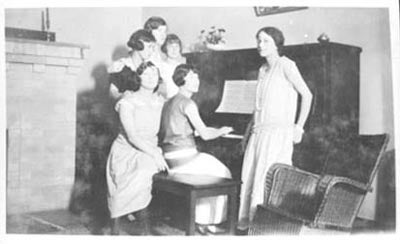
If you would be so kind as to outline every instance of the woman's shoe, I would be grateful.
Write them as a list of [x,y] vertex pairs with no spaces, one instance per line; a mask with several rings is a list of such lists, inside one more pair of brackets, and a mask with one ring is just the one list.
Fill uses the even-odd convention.
[[235,232],[235,234],[240,236],[241,234],[243,236],[248,235],[248,230],[250,229],[246,228],[248,229],[241,229],[237,228]]
[[226,231],[222,228],[215,225],[207,225],[207,231],[212,234],[220,234],[225,232]]
[[197,224],[196,227],[197,231],[202,235],[208,235],[208,230],[206,229],[208,229],[206,225],[201,225]]

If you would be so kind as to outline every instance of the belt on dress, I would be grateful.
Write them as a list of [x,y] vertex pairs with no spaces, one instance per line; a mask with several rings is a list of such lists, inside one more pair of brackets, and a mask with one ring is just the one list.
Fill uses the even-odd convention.
[[293,129],[294,125],[294,122],[293,124],[289,124],[271,123],[259,123],[254,125],[253,125],[252,129],[252,133],[258,133],[264,131],[268,129]]
[[164,158],[167,159],[176,159],[188,157],[196,155],[198,152],[196,148],[184,148],[186,149],[182,149],[169,152],[164,153]]

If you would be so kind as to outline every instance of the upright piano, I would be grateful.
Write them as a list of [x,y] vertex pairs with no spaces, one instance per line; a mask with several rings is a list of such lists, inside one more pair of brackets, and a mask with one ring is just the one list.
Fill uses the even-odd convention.
[[[252,115],[248,113],[215,112],[221,104],[224,90],[225,81],[253,81],[257,79],[258,70],[264,61],[259,55],[257,49],[248,49],[189,53],[185,54],[188,63],[193,65],[199,71],[200,83],[199,92],[193,97],[199,108],[201,116],[207,125],[216,127],[227,126],[232,126],[236,135],[232,138],[220,138],[206,142],[198,140],[199,151],[207,152],[217,157],[231,169],[234,178],[240,178],[243,152],[239,135],[243,135]],[[330,42],[332,43],[316,43],[285,46],[283,50],[284,55],[295,61],[303,77],[313,94],[313,103],[310,116],[305,126],[305,130],[330,123],[333,119],[358,120],[359,114],[359,76],[361,48],[349,45]]]

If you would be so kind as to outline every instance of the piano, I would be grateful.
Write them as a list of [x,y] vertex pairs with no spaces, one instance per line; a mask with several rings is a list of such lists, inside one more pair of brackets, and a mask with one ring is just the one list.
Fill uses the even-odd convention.
[[[251,118],[251,113],[247,112],[232,113],[231,111],[216,110],[221,106],[221,102],[224,95],[224,89],[227,81],[232,82],[236,81],[240,82],[253,81],[257,79],[258,70],[264,61],[259,55],[256,48],[248,49],[186,53],[187,63],[191,64],[199,71],[200,85],[199,92],[193,97],[199,108],[201,116],[207,125],[215,127],[230,126],[234,127],[234,132],[227,137],[204,142],[199,138],[197,143],[199,150],[214,155],[229,167],[234,178],[240,178],[243,153],[241,139]],[[329,43],[315,43],[285,46],[283,50],[284,55],[295,61],[303,77],[314,96],[313,103],[310,116],[305,126],[305,130],[329,123],[336,118],[358,120],[359,114],[359,62],[361,48],[349,45],[331,42]],[[295,146],[295,153],[302,150],[301,146]]]

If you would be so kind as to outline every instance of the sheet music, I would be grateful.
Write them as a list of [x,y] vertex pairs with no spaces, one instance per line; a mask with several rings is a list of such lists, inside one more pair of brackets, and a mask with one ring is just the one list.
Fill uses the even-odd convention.
[[237,113],[250,114],[254,111],[256,90],[257,80],[226,80],[224,86],[223,94],[221,102],[219,106],[216,111],[222,113]]

